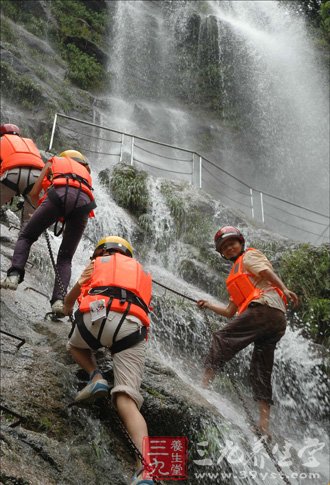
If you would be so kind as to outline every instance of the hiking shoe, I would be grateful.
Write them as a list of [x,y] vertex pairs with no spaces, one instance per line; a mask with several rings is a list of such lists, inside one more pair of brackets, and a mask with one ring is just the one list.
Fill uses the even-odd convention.
[[108,383],[105,379],[101,379],[95,382],[91,382],[87,385],[77,394],[75,398],[75,402],[91,403],[100,398],[108,396],[109,391],[109,387]]
[[20,277],[18,273],[11,273],[11,274],[6,276],[1,282],[0,286],[2,287],[0,288],[15,290],[17,289],[20,279]]
[[52,304],[51,309],[52,307],[52,311],[57,317],[61,318],[65,316],[64,311],[64,304],[63,300],[57,300]]
[[131,485],[154,485],[154,481],[153,480],[149,478],[143,479],[142,477],[144,469],[142,468],[143,469],[139,469],[134,475],[132,479]]

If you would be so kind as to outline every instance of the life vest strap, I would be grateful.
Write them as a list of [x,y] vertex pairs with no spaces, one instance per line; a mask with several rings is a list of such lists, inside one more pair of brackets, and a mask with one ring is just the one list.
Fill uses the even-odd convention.
[[144,325],[140,330],[138,330],[118,341],[113,344],[111,348],[111,353],[112,355],[132,347],[146,338],[147,334],[147,329]]
[[[96,208],[96,204],[94,200],[90,202],[89,203],[79,207],[74,207],[70,213],[65,216],[66,221],[67,220],[73,215],[77,216],[78,215],[83,215],[90,212],[92,210]],[[62,216],[64,217],[65,207],[65,201],[62,201],[60,197],[58,195],[54,187],[52,187],[47,191],[47,195],[49,198],[54,204],[55,205],[60,208],[62,212]],[[79,193],[78,195],[75,204],[76,205],[79,197]],[[68,189],[68,186],[65,187]],[[68,193],[66,192],[65,196]]]
[[[82,314],[79,309],[75,313],[75,319],[71,330],[69,336],[70,339],[77,324],[77,327],[81,336],[91,349],[95,350],[95,351],[102,347],[102,345],[99,338],[95,338],[92,334],[87,328],[83,320],[83,312]],[[147,334],[147,329],[144,325],[143,327],[120,340],[113,343],[113,344],[110,348],[112,355],[132,347],[146,338]],[[126,311],[122,317],[118,325],[114,335],[114,339],[118,332],[127,315]],[[104,319],[101,326],[103,325],[102,332],[107,319]],[[101,332],[101,327],[98,337],[99,337]]]
[[[87,328],[83,320],[83,315],[78,309],[75,313],[75,319],[74,324],[78,326],[77,327],[82,337],[92,350],[97,350],[102,347],[102,345],[100,341],[92,335],[92,334]],[[71,336],[72,335],[72,331],[71,330],[70,335]]]
[[77,174],[73,173],[56,173],[58,174],[53,174],[52,179],[53,180],[60,178],[64,178],[68,180],[70,179],[78,182],[87,186],[88,189],[92,191],[94,190],[93,187],[89,184],[85,178]]
[[92,288],[88,291],[88,294],[93,295],[97,295],[101,294],[105,296],[112,297],[116,299],[119,299],[121,304],[124,304],[125,302],[129,302],[143,309],[147,315],[149,313],[149,309],[146,303],[132,292],[123,288],[107,286],[100,286]]
[[10,189],[14,191],[16,191],[15,192],[17,196],[19,192],[18,189],[18,184],[11,181],[6,178],[1,181],[2,184],[6,186]]

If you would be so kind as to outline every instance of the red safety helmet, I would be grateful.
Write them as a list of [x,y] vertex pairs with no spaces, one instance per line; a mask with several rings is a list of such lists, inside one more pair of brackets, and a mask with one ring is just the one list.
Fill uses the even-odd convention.
[[18,126],[13,124],[2,124],[4,125],[0,125],[0,136],[2,136],[6,134],[13,134],[21,136],[20,135],[20,130]]
[[243,245],[243,249],[245,244],[245,240],[242,234],[238,229],[233,226],[224,226],[218,230],[214,237],[215,247],[216,245],[216,251],[220,253],[221,255],[221,247],[224,241],[229,238],[233,238],[238,239]]

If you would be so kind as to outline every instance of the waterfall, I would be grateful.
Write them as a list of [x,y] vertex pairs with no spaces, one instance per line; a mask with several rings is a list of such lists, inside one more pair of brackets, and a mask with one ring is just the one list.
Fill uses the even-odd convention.
[[[104,96],[104,106],[100,109],[102,124],[139,135],[198,151],[252,186],[323,213],[329,212],[328,197],[329,175],[328,171],[329,145],[328,74],[322,54],[318,51],[303,19],[280,1],[216,1],[194,2],[165,0],[161,2],[143,1],[109,1],[111,22],[109,71],[112,79],[111,91]],[[293,237],[318,243],[326,238],[328,229],[324,225],[325,220],[293,208],[293,218],[285,205],[266,199],[264,203],[269,227]],[[241,199],[247,205],[247,197],[243,199],[228,186],[219,185],[206,171],[203,177],[203,188],[216,197],[232,197],[239,206]]]
[[[219,46],[225,45],[228,53],[230,49],[231,59],[224,54],[223,60],[229,67],[230,72],[225,80],[227,91],[231,90],[231,105],[235,104],[243,120],[247,148],[259,162],[252,168],[251,175],[259,180],[267,189],[273,185],[275,176],[277,190],[285,197],[289,189],[293,196],[301,191],[303,182],[306,193],[304,198],[308,206],[322,207],[327,210],[327,203],[323,200],[325,191],[328,186],[329,134],[328,87],[326,72],[322,70],[320,63],[307,32],[303,19],[294,16],[278,2],[248,1],[226,2],[208,2],[218,22],[219,36]],[[311,178],[318,175],[321,190],[318,194],[308,190]],[[319,170],[315,174],[315,166]],[[296,169],[300,171],[298,178]]]
[[[201,394],[219,413],[205,431],[209,456],[214,465],[224,451],[219,442],[234,443],[243,460],[230,463],[235,475],[235,483],[265,483],[264,478],[276,471],[271,461],[261,453],[255,456],[256,438],[251,431],[242,406],[231,384],[232,377],[237,380],[253,415],[257,418],[257,411],[247,380],[251,349],[246,349],[233,359],[215,381],[213,389],[203,390],[200,384],[203,371],[203,361],[211,340],[211,331],[223,325],[215,315],[199,311],[194,303],[186,301],[154,285],[154,290],[151,333],[148,347],[150,355],[169,367],[194,389],[197,395]],[[275,440],[272,446],[277,459],[284,462],[290,458],[291,465],[283,470],[288,474],[316,472],[320,475],[311,482],[290,478],[291,484],[306,483],[323,483],[327,475],[327,451],[330,445],[327,438],[326,419],[329,401],[324,359],[317,347],[301,336],[299,332],[288,328],[276,351],[273,381],[275,406],[272,411],[272,429]],[[178,269],[183,260],[194,259],[196,250],[192,244],[186,244],[177,238],[175,224],[168,201],[162,192],[162,179],[148,178],[147,185],[152,202],[146,215],[149,223],[148,236],[141,242],[137,223],[127,212],[116,205],[106,187],[100,185],[95,175],[96,199],[98,203],[97,219],[89,223],[87,231],[88,240],[81,244],[75,258],[79,263],[86,258],[86,248],[93,248],[92,242],[107,234],[118,234],[132,241],[136,256],[152,274],[153,279],[194,299],[202,298],[209,299],[215,298],[180,278]],[[200,197],[192,188],[186,187],[184,197],[190,204]],[[316,468],[309,468],[313,449],[317,463]],[[221,210],[218,204],[214,204],[214,218]],[[201,466],[201,472],[209,472],[210,468]],[[262,466],[256,461],[264,459]]]

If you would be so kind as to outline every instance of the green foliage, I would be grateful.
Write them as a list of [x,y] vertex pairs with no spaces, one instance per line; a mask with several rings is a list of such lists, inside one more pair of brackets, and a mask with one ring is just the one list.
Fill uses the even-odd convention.
[[327,38],[328,42],[330,42],[330,1],[326,1],[321,4],[320,9],[321,23],[321,27],[324,32],[324,33]]
[[57,23],[57,29],[54,36],[55,41],[58,43],[63,58],[67,61],[69,66],[68,73],[68,79],[81,88],[86,90],[97,89],[99,90],[108,85],[109,78],[103,57],[99,58],[99,45],[106,47],[105,44],[107,21],[107,9],[102,9],[95,11],[89,8],[82,2],[78,0],[54,0],[51,5],[52,13]]
[[70,43],[66,45],[65,54],[69,65],[68,78],[77,85],[83,89],[100,88],[104,77],[104,71],[102,65],[92,56],[82,51],[73,44]]
[[44,104],[44,99],[41,87],[25,75],[19,74],[6,62],[1,62],[1,89],[3,94],[13,101],[21,101],[23,107],[27,109],[32,109]]
[[95,11],[87,8],[85,4],[78,0],[53,0],[51,7],[52,8],[52,12],[59,24],[58,38],[60,42],[64,37],[80,37],[85,38],[94,42],[102,44],[104,42],[104,38],[107,22],[107,11],[105,10]]
[[139,171],[135,168],[124,164],[119,164],[114,168],[110,182],[110,186],[114,199],[118,205],[129,210],[133,214],[138,217],[147,212],[149,201],[149,197],[146,183],[147,175],[144,171]]
[[7,42],[12,44],[16,44],[16,37],[7,19],[1,15],[1,32],[0,30],[1,36],[1,41]]
[[39,422],[38,425],[38,429],[41,431],[47,432],[48,431],[52,428],[53,424],[51,420],[46,416],[42,416],[44,417],[41,417]]
[[176,234],[177,238],[181,238],[184,242],[198,247],[203,245],[209,237],[212,225],[212,220],[203,213],[198,206],[194,207],[194,202],[187,199],[187,194],[183,194],[184,185],[181,183],[179,188],[172,183],[166,181],[161,184],[161,191],[165,198],[167,205],[174,220],[176,228]]
[[330,263],[330,251],[328,245],[323,245],[319,247],[314,247],[308,244],[304,244],[300,248],[285,253],[281,262],[279,271],[282,278],[288,287],[297,293],[300,298],[300,306],[297,310],[297,314],[299,318],[298,325],[302,326],[306,331],[316,342],[326,344],[330,342],[330,328],[328,324],[330,320],[330,281],[329,277]]
[[13,19],[17,19],[20,9],[20,4],[23,2],[17,1],[15,2],[11,0],[1,0],[0,5],[1,13]]
[[181,235],[183,229],[183,225],[185,221],[186,213],[183,199],[178,196],[174,189],[174,185],[167,181],[163,181],[161,187],[161,192],[164,196],[168,207],[176,225],[177,237]]
[[1,0],[0,4],[1,6],[1,13],[9,17],[13,20],[18,23],[23,24],[26,29],[35,35],[40,37],[44,37],[46,33],[47,25],[46,21],[42,17],[35,14],[34,9],[33,0]]

